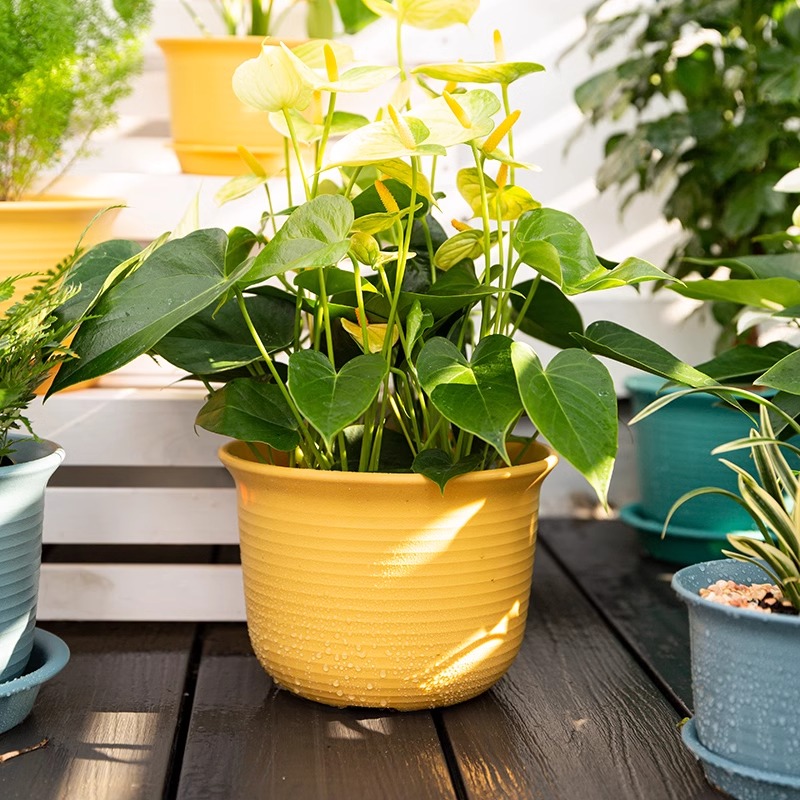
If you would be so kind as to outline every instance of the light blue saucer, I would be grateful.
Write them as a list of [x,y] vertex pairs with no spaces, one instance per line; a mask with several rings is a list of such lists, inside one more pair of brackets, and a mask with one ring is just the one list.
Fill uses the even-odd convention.
[[36,627],[34,635],[33,648],[28,664],[23,674],[11,680],[0,683],[0,734],[4,733],[22,722],[31,711],[41,685],[59,673],[68,662],[70,654],[69,649],[60,637]]

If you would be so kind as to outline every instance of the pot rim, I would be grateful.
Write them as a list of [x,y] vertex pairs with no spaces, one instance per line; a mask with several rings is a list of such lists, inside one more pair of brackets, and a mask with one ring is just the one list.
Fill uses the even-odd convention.
[[8,477],[39,473],[43,470],[48,469],[55,470],[63,461],[66,455],[64,450],[59,444],[47,439],[35,438],[29,435],[11,433],[11,439],[17,441],[34,442],[43,454],[39,456],[16,463],[0,466],[0,477]]
[[[374,485],[399,484],[405,486],[437,485],[424,475],[413,473],[366,472],[291,468],[284,466],[260,463],[238,455],[232,451],[246,444],[238,440],[231,440],[219,448],[218,456],[226,468],[258,475],[269,475],[285,477],[292,473],[293,480],[327,482],[335,484],[350,483],[357,479],[361,484]],[[475,471],[458,476],[450,480],[447,485],[504,480],[528,474],[534,479],[544,477],[557,465],[558,457],[551,448],[539,442],[534,442],[532,446],[540,457],[533,461],[509,467],[505,466],[496,469]]]
[[[671,380],[648,373],[640,372],[627,376],[624,380],[624,385],[628,392],[653,399],[679,391],[688,387],[680,386],[669,386]],[[704,391],[685,395],[681,398],[681,402],[688,401],[719,404],[722,408],[729,408],[732,412],[737,410],[732,407],[728,406],[717,396],[709,392]],[[756,391],[762,396],[771,397],[775,394],[775,390],[768,387],[741,387],[747,388],[751,391]]]
[[262,42],[272,46],[283,42],[289,49],[306,42],[310,40],[301,38],[252,35],[228,35],[220,34],[207,36],[167,37],[160,37],[155,39],[155,43],[163,50],[166,48],[177,49],[181,48],[190,49],[201,43],[216,47],[234,49],[243,45],[249,46],[256,42]]
[[77,196],[50,194],[44,194],[40,196],[28,196],[20,200],[8,200],[0,201],[0,213],[27,212],[25,211],[50,212],[60,210],[102,210],[111,206],[119,206],[125,202],[118,198]]
[[791,628],[800,628],[800,615],[772,614],[717,603],[703,598],[693,589],[688,587],[686,582],[693,581],[699,575],[708,576],[710,580],[704,585],[710,585],[717,580],[736,579],[725,577],[726,568],[733,564],[738,569],[746,567],[754,571],[756,577],[763,575],[766,581],[769,577],[755,566],[727,558],[699,563],[682,568],[674,574],[671,584],[672,588],[687,605],[702,609],[718,615],[749,622],[783,626]]

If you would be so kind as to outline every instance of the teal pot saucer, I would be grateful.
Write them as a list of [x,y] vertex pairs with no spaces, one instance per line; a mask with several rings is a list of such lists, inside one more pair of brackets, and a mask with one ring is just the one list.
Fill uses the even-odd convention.
[[[664,520],[653,519],[644,514],[642,507],[638,502],[624,506],[619,512],[619,519],[637,531],[640,544],[654,558],[681,566],[723,558],[722,549],[728,549],[727,532],[703,528],[696,528],[677,525],[671,522],[666,535],[662,538]],[[760,537],[751,530],[729,532],[740,535],[755,536]]]
[[730,759],[722,757],[705,747],[699,740],[694,720],[689,720],[682,728],[681,734],[684,743],[702,763],[707,777],[710,783],[737,800],[800,800],[800,776],[792,776],[744,766]]
[[57,636],[36,627],[34,634],[32,652],[26,668],[19,677],[0,683],[0,735],[21,723],[30,713],[42,684],[59,673],[69,660],[70,652],[65,642]]

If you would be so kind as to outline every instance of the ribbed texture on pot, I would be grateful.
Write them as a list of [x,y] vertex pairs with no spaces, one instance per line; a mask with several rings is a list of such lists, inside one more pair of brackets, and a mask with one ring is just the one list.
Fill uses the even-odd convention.
[[49,478],[63,458],[63,451],[51,442],[28,442],[20,445],[15,456],[20,463],[0,468],[0,683],[21,675],[27,664],[33,644],[41,555],[41,539],[45,488]]
[[699,590],[723,579],[745,584],[768,582],[768,577],[757,566],[728,559],[708,562],[685,568],[675,574],[672,584],[689,609],[695,723],[700,743],[717,755],[743,766],[800,779],[800,727],[797,710],[800,705],[800,684],[797,680],[797,666],[800,662],[800,617],[765,613],[714,603],[699,596]]
[[236,442],[223,448],[221,456],[238,485],[241,544],[249,631],[254,650],[265,669],[280,684],[297,694],[328,704],[413,709],[453,704],[483,692],[504,675],[521,645],[528,608],[540,483],[556,459],[540,447],[536,463],[462,477],[449,483],[443,498],[436,485],[420,476],[317,472],[254,464]]

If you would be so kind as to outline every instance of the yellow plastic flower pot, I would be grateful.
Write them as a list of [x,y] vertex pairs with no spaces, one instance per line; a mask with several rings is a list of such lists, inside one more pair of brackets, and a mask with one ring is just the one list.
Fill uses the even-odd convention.
[[257,659],[278,684],[299,695],[328,705],[380,707],[408,710],[448,705],[472,698],[491,687],[508,669],[521,645],[528,610],[536,533],[540,484],[558,460],[547,448],[537,444],[528,449],[528,464],[459,476],[448,483],[443,496],[434,482],[414,474],[350,473],[295,469],[258,463],[245,443],[231,442],[220,449],[220,457],[237,484],[242,559],[249,634]]
[[[258,57],[264,39],[258,36],[238,37],[221,37],[158,39],[157,43],[165,55],[167,67],[173,146],[184,173],[223,175],[237,175],[250,171],[237,153],[237,145],[243,145],[254,154],[267,170],[283,166],[284,138],[270,126],[266,114],[248,108],[233,94],[232,79],[235,69],[246,60]],[[290,48],[300,42],[285,42]]]
[[[15,275],[48,271],[73,252],[81,235],[95,216],[102,210],[118,204],[119,200],[104,198],[89,198],[44,195],[21,200],[0,202],[0,280]],[[112,209],[98,219],[86,233],[83,244],[91,245],[108,238],[111,223],[120,209]],[[21,297],[36,283],[36,278],[25,278],[17,284],[15,298]],[[0,302],[1,313],[12,301]]]

